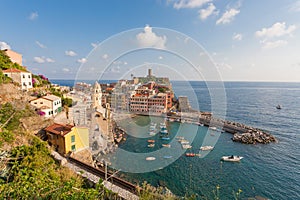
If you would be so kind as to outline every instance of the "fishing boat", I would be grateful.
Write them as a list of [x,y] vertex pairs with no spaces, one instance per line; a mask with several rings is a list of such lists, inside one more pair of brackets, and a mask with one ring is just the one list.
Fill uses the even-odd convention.
[[167,147],[170,148],[172,146],[169,144],[162,144],[163,147]]
[[157,133],[153,131],[149,131],[149,135],[151,136],[155,136]]
[[146,142],[153,143],[156,141],[154,140],[149,139],[150,140],[146,140],[148,141]]
[[217,129],[217,127],[209,127],[209,129],[216,131]]
[[184,139],[179,142],[183,145],[186,144],[189,144],[189,141]]
[[238,162],[242,159],[244,158],[240,156],[236,156],[232,155],[230,156],[224,156],[220,159],[223,161],[234,162]]
[[201,145],[200,150],[204,151],[208,151],[213,149],[215,147],[211,146],[202,146]]
[[166,128],[164,128],[160,130],[160,133],[163,134],[168,134],[168,132]]
[[146,157],[147,162],[148,161],[152,161],[156,159],[155,157]]

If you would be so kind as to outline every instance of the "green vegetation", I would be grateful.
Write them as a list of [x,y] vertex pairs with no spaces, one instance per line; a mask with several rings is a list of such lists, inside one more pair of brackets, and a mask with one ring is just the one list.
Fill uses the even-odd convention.
[[51,82],[46,77],[42,75],[34,75],[33,73],[32,77],[33,87],[36,87],[34,88],[39,87],[50,86]]
[[24,145],[14,148],[11,152],[11,160],[8,180],[0,180],[0,199],[117,199],[117,195],[105,189],[101,183],[97,183],[96,188],[90,188],[84,180],[71,171],[56,164],[51,156],[46,144],[36,137],[32,137],[30,141],[29,140],[30,145]]
[[23,71],[27,71],[26,68],[23,67],[16,63],[13,63],[10,59],[6,54],[5,51],[0,50],[0,69],[3,70],[13,68],[18,69]]

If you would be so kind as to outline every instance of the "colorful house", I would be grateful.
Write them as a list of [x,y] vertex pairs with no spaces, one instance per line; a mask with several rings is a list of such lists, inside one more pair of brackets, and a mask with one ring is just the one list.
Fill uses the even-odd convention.
[[55,123],[44,129],[46,132],[48,137],[48,141],[50,145],[54,147],[56,151],[63,155],[67,154],[71,152],[75,152],[89,147],[89,129],[84,127],[78,127],[71,125],[66,125]]
[[3,73],[4,75],[9,77],[12,78],[13,81],[18,83],[19,84],[20,84],[22,90],[27,90],[32,88],[33,87],[32,80],[32,74],[29,72],[28,72],[13,68],[9,69],[3,70]]
[[62,102],[60,97],[53,95],[49,95],[47,96],[42,96],[44,97],[34,99],[30,101],[31,106],[32,105],[41,111],[45,113],[44,117],[49,117],[54,116],[61,112],[62,108]]

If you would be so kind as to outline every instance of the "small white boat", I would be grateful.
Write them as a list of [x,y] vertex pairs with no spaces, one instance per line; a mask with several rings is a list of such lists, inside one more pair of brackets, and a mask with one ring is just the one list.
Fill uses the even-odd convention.
[[169,144],[162,144],[163,148],[164,147],[170,148],[172,146]]
[[192,146],[188,144],[183,144],[182,147],[184,149],[188,149],[192,148]]
[[233,156],[224,156],[220,159],[223,161],[236,162],[238,162],[242,159],[244,158],[240,156],[235,156],[231,155]]
[[168,155],[167,156],[163,156],[163,158],[168,159],[172,158],[174,156]]
[[201,145],[200,150],[204,151],[208,151],[213,149],[215,147],[211,146],[202,146]]
[[209,127],[209,129],[216,131],[217,129],[217,127]]
[[153,131],[150,131],[149,134],[151,136],[155,136],[157,133]]
[[180,141],[179,141],[182,145],[187,144],[189,144],[189,141],[184,139]]
[[152,161],[156,159],[155,157],[147,157],[146,160],[148,161]]
[[150,148],[153,148],[155,145],[153,142],[152,144],[148,144],[149,149]]

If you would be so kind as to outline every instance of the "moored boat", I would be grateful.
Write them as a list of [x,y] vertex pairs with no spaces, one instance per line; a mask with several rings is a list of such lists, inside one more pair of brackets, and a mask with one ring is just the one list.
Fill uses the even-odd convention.
[[167,147],[170,148],[172,146],[169,144],[162,144],[163,147]]
[[148,161],[152,161],[156,159],[155,157],[147,157],[146,160]]
[[170,138],[168,137],[163,137],[160,139],[165,140],[170,140]]
[[148,139],[150,140],[146,140],[150,143],[154,143],[156,141],[154,140]]
[[224,156],[220,159],[223,161],[236,162],[238,162],[242,159],[244,158],[240,156],[236,156],[232,155],[230,156]]
[[197,155],[194,153],[186,153],[186,155],[185,153],[186,157],[193,157]]
[[156,145],[153,143],[149,144],[148,145],[149,148],[152,148]]
[[182,147],[184,149],[188,149],[192,148],[192,146],[188,144],[183,144]]
[[213,149],[215,147],[211,146],[202,146],[201,145],[200,150],[204,151],[208,151]]

